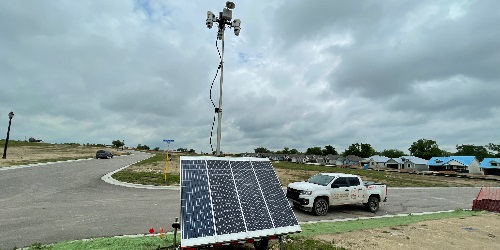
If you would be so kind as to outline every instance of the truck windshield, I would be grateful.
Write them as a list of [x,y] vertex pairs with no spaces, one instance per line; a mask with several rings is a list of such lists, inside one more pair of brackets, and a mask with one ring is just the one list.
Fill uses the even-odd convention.
[[319,174],[312,176],[307,182],[316,184],[326,186],[333,180],[334,176],[330,176]]

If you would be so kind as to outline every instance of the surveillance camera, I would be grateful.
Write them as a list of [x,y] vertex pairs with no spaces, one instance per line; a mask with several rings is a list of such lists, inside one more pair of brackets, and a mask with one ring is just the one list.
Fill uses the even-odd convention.
[[226,7],[229,9],[234,9],[235,7],[235,3],[230,1],[227,1],[226,3]]
[[231,26],[234,27],[240,27],[241,22],[240,19],[236,19],[232,21]]
[[240,19],[236,19],[232,21],[231,26],[234,27],[234,32],[236,36],[240,36],[239,35],[241,29],[240,26],[241,22]]
[[215,16],[211,11],[207,11],[207,15],[206,24],[207,28],[211,29],[213,27],[213,23],[215,20]]

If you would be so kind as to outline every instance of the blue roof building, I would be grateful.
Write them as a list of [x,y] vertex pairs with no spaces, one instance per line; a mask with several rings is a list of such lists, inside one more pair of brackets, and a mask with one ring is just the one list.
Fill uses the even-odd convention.
[[486,158],[481,162],[480,167],[485,175],[500,175],[500,158]]
[[451,156],[447,157],[432,157],[427,163],[430,171],[451,171],[468,173],[475,174],[483,174],[480,168],[480,164],[478,160],[473,156]]

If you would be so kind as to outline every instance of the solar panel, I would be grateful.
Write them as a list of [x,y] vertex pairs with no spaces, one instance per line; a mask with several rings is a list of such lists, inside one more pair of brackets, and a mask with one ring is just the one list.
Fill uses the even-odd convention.
[[274,170],[269,160],[261,158],[245,158],[193,157],[181,156],[181,246],[188,247],[207,245],[262,237],[300,232],[301,229],[284,193]]

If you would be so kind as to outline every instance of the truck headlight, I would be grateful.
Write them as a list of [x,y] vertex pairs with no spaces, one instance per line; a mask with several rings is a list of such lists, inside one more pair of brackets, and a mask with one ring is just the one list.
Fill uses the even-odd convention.
[[302,191],[301,190],[300,195],[311,195],[312,193],[312,191],[304,191],[306,190]]

